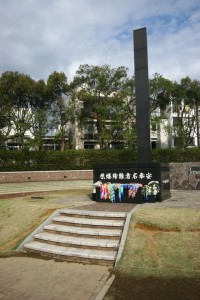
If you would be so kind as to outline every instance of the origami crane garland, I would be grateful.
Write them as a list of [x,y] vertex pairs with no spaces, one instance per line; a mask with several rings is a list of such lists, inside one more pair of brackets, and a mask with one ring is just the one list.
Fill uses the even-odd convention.
[[157,181],[152,181],[147,184],[149,185],[144,185],[137,183],[121,184],[123,183],[109,183],[111,182],[105,183],[101,183],[99,184],[100,190],[100,199],[103,200],[109,200],[113,203],[115,202],[116,198],[116,190],[117,192],[119,202],[122,202],[122,199],[124,195],[124,189],[128,189],[128,198],[132,198],[133,199],[137,194],[139,188],[141,188],[141,193],[146,201],[148,201],[148,195],[152,195],[156,196],[159,192],[160,191],[159,182]]
[[115,191],[118,190],[118,198],[120,203],[124,194],[124,189],[127,188],[128,190],[128,197],[130,198],[134,198],[136,195],[139,188],[142,187],[142,184],[136,183],[127,184],[113,183],[105,183],[100,185],[100,198],[103,200],[110,200],[113,204],[115,201]]

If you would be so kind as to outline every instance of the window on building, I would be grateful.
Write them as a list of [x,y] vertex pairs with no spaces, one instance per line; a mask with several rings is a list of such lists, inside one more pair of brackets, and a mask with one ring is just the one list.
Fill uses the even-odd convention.
[[45,139],[43,145],[43,149],[46,150],[60,150],[60,146],[58,142],[57,144],[54,140],[55,139]]
[[95,147],[95,143],[91,142],[84,142],[84,149],[94,149]]
[[157,131],[157,126],[156,122],[152,122],[151,127],[153,132],[154,130],[154,132]]
[[60,146],[56,144],[43,144],[43,149],[46,150],[60,150]]
[[123,149],[124,147],[124,143],[122,142],[114,142],[110,143],[110,148],[113,149]]
[[[176,137],[174,137],[174,147],[178,147],[180,143],[179,144],[179,139]],[[193,139],[192,138],[190,142],[189,142],[187,147],[194,147],[195,145],[195,140]]]
[[156,141],[152,141],[151,143],[152,149],[156,149]]
[[11,142],[7,143],[7,144],[6,148],[11,151],[18,151],[19,149],[19,144],[14,142]]

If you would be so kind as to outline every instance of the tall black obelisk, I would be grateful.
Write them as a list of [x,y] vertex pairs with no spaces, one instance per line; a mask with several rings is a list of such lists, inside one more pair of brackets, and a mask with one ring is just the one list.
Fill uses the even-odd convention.
[[147,35],[146,27],[139,29],[133,31],[134,43],[134,52],[135,74],[136,112],[136,119],[137,141],[137,162],[151,162],[151,153],[150,130],[150,111],[149,90],[148,67]]
[[[136,107],[137,144],[137,151],[138,153],[137,162],[131,163],[98,164],[94,166],[93,175],[93,180],[94,184],[99,182],[108,183],[108,178],[110,183],[117,184],[125,184],[126,187],[128,183],[140,183],[143,187],[149,185],[152,181],[158,185],[157,191],[150,192],[145,189],[136,193],[135,197],[129,196],[129,192],[125,193],[122,198],[115,200],[120,202],[137,203],[162,201],[171,197],[170,192],[170,179],[169,164],[167,163],[152,162],[151,157],[150,126],[150,108],[149,89],[148,68],[147,45],[147,39],[146,28],[142,28],[134,31],[134,48],[135,70]],[[101,197],[100,186],[93,194],[93,198],[97,201],[101,201]],[[123,174],[134,174],[130,177]]]

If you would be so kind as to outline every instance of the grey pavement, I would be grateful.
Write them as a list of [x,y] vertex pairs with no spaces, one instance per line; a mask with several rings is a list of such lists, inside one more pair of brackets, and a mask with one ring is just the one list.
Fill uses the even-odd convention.
[[150,204],[144,204],[146,205],[150,205],[154,207],[162,207],[179,208],[183,208],[200,209],[200,190],[172,190],[171,193],[171,198],[164,201]]
[[37,192],[62,190],[85,189],[91,189],[92,192],[92,181],[90,180],[75,180],[73,181],[56,181],[36,182],[32,182],[12,183],[0,183],[0,195],[11,194],[18,193]]
[[[0,195],[23,193],[50,191],[63,190],[70,190],[87,189],[92,192],[92,187],[93,183],[92,180],[76,180],[72,181],[58,181],[38,182],[34,182],[12,183],[0,183]],[[200,209],[200,190],[171,190],[171,198],[160,203],[143,204],[148,205],[166,207],[174,207],[191,208]]]

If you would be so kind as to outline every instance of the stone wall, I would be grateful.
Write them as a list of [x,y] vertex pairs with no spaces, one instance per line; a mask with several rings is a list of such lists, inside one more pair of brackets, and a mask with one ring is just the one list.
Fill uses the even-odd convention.
[[170,183],[171,189],[193,190],[200,190],[200,162],[188,162],[186,163],[170,163]]
[[[65,181],[76,180],[93,180],[93,170],[68,170],[66,171],[36,171],[28,172],[30,171],[24,172],[0,172],[0,183],[28,182],[53,181],[62,181],[67,180]],[[194,190],[200,190],[200,162],[189,162],[185,163],[169,163],[170,169],[170,183],[171,189]]]

